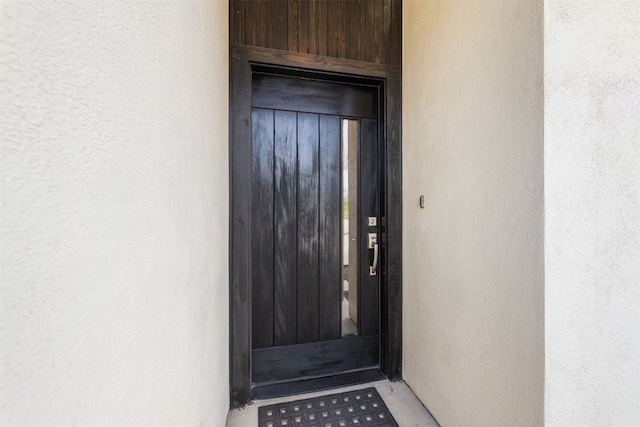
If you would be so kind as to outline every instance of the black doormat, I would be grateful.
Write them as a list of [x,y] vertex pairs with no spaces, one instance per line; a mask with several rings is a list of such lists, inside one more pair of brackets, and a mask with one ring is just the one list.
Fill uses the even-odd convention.
[[375,388],[366,389],[353,391],[313,398],[259,407],[259,427],[345,427],[349,426],[378,427],[399,427]]

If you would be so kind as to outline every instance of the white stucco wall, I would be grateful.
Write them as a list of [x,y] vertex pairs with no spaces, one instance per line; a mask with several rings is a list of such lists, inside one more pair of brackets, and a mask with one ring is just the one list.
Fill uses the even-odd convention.
[[545,1],[545,253],[546,273],[545,306],[546,377],[545,394],[545,421],[548,426],[640,426],[640,4],[636,1],[596,0],[590,1]]
[[82,1],[3,1],[0,12],[1,226],[0,425],[182,425],[219,427],[225,423],[228,401],[228,3],[223,1]]
[[[544,287],[543,222],[543,7],[541,1],[431,1],[409,0],[404,2],[403,103],[403,218],[404,378],[442,426],[514,426],[543,424],[544,369],[543,302]],[[425,195],[425,209],[419,209],[419,195]]]

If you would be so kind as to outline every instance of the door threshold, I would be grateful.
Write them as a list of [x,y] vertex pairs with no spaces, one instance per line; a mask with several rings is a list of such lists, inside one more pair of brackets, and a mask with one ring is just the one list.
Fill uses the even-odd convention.
[[313,392],[328,390],[348,386],[372,382],[387,379],[387,376],[378,368],[369,369],[316,378],[262,385],[257,385],[252,388],[252,400],[262,400]]

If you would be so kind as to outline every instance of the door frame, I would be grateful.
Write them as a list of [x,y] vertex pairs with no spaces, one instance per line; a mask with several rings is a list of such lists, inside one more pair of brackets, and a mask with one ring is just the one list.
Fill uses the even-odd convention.
[[380,220],[381,263],[380,316],[380,369],[391,381],[401,379],[402,345],[402,190],[401,147],[401,75],[399,67],[240,45],[232,45],[230,67],[230,304],[230,395],[231,407],[242,406],[251,400],[251,184],[250,180],[251,160],[251,101],[252,75],[254,71],[275,70],[284,74],[307,76],[348,83],[375,84],[379,86],[382,100],[380,104],[380,136],[382,140],[381,162],[382,186],[381,191],[383,216]]

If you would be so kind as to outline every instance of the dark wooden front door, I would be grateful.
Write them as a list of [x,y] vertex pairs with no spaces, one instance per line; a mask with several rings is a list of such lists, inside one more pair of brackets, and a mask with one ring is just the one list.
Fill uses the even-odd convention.
[[[378,262],[377,241],[380,209],[379,138],[379,87],[255,73],[252,80],[251,123],[251,201],[251,381],[255,385],[313,377],[378,366],[380,362],[379,317],[380,274],[372,265]],[[352,326],[346,333],[345,322]]]

